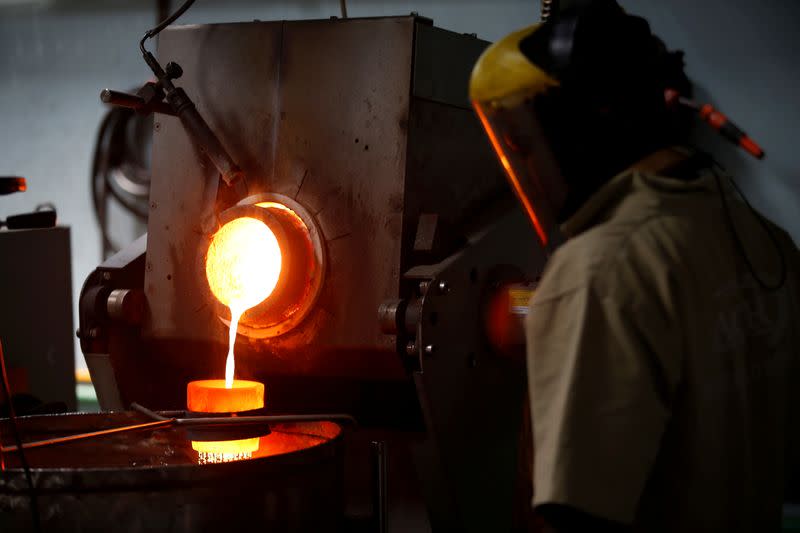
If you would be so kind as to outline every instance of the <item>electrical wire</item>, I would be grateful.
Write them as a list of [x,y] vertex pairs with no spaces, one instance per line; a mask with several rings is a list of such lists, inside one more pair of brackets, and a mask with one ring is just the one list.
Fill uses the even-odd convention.
[[147,31],[140,41],[140,49],[143,55],[147,53],[145,46],[146,40],[156,36],[159,33],[168,26],[177,20],[193,4],[195,0],[186,0],[172,15],[153,28]]
[[[119,250],[120,246],[111,238],[109,231],[109,199],[113,200],[142,222],[147,222],[149,208],[148,204],[151,174],[148,154],[152,139],[153,120],[152,115],[146,116],[125,108],[111,108],[103,119],[98,130],[90,176],[92,200],[97,223],[100,229],[102,254],[104,259]],[[147,39],[154,37],[180,17],[196,0],[187,0],[171,15],[146,32],[140,43],[140,49],[146,54],[144,44]],[[157,5],[157,16],[160,20],[169,9],[169,0],[158,0]]]
[[12,431],[17,448],[21,465],[22,465],[29,490],[30,502],[30,508],[34,531],[38,533],[41,529],[40,519],[37,494],[30,470],[30,466],[25,455],[19,430],[17,423],[16,413],[13,404],[11,392],[5,362],[2,341],[0,341],[0,370],[2,373],[2,383],[5,397],[8,403],[9,415]]
[[109,199],[114,200],[144,223],[147,219],[150,182],[150,163],[149,150],[152,140],[153,116],[145,116],[125,108],[111,108],[101,122],[97,135],[90,176],[90,188],[96,220],[101,232],[101,244],[104,259],[120,249],[109,235]]
[[[788,271],[785,254],[774,232],[765,218],[753,207],[731,176],[727,174],[721,164],[712,158],[714,164],[716,168],[712,168],[726,219],[731,231],[735,247],[743,259],[750,273],[762,289],[768,292],[775,292],[783,287],[787,279]],[[733,188],[753,215],[764,229],[776,250],[781,266],[781,273],[776,283],[770,284],[760,276],[752,263],[734,223],[732,214],[722,184],[720,173],[726,176]]]

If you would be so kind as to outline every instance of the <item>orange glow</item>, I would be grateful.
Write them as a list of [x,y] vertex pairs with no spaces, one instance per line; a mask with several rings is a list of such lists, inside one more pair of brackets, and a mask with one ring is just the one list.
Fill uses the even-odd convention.
[[255,438],[226,441],[211,442],[201,441],[192,441],[192,448],[198,452],[198,460],[201,464],[205,464],[229,462],[251,458],[253,453],[259,450],[260,437]]
[[225,224],[213,236],[206,258],[206,275],[213,295],[228,307],[238,306],[248,309],[258,304],[269,296],[275,288],[281,272],[282,256],[280,247],[273,231],[262,221],[249,217],[241,217]]
[[231,388],[227,388],[223,379],[211,380],[191,381],[187,387],[187,406],[190,411],[212,413],[224,413],[245,411],[264,408],[264,384],[255,381],[235,380]]
[[241,217],[226,223],[213,236],[206,258],[206,274],[211,291],[220,302],[229,307],[231,312],[231,319],[229,335],[229,347],[225,370],[226,387],[231,388],[234,379],[235,369],[234,347],[239,320],[244,312],[269,297],[277,284],[281,272],[282,262],[282,253],[275,234],[263,221],[249,217]]
[[[227,388],[224,380],[204,380],[190,382],[187,386],[187,406],[190,411],[214,413],[240,412],[264,407],[264,385],[258,382],[242,380],[234,380],[231,388]],[[198,452],[200,464],[227,462],[250,458],[259,448],[260,438],[255,438],[225,441],[192,441],[192,448]]]
[[290,208],[285,205],[278,202],[269,201],[259,202],[260,203],[254,204],[258,207],[265,208],[272,208],[284,210],[294,212]]
[[547,246],[548,242],[548,238],[531,203],[523,189],[521,183],[503,150],[501,145],[494,132],[481,106],[477,101],[473,101],[473,105],[481,122],[500,161],[506,172],[513,187],[536,231],[543,245]]
[[265,202],[260,202],[254,205],[261,208],[270,209],[276,209],[287,212],[304,228],[308,230],[307,226],[300,216],[297,213],[287,206],[281,203],[272,201],[263,201]]

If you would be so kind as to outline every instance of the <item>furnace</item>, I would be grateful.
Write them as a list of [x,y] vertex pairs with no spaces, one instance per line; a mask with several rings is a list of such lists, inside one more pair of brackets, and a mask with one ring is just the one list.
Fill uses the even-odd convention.
[[[81,296],[79,337],[101,404],[111,414],[58,419],[58,429],[44,430],[51,421],[25,420],[28,433],[50,438],[95,426],[176,419],[138,444],[132,433],[94,442],[103,449],[120,446],[91,460],[119,470],[135,492],[148,482],[183,486],[168,499],[203,506],[218,476],[239,476],[272,513],[255,513],[262,525],[298,523],[301,530],[317,526],[298,517],[317,504],[325,524],[371,513],[379,530],[388,515],[412,528],[433,524],[438,530],[503,531],[511,528],[525,381],[517,326],[546,257],[536,231],[518,209],[467,98],[467,83],[473,64],[488,42],[435,27],[431,20],[415,15],[398,17],[200,25],[169,28],[160,35],[158,56],[170,79],[186,92],[234,165],[224,173],[163,101],[156,107],[148,234],[98,267],[85,282]],[[43,478],[105,487],[108,479],[87,469],[89,464],[42,451]],[[52,517],[84,505],[61,488],[52,495]],[[222,418],[237,431],[196,433],[205,418]],[[105,91],[104,100],[140,106],[140,97]],[[207,511],[172,510],[186,520],[215,520]],[[24,497],[15,484],[1,488],[15,496],[20,511]],[[332,500],[322,503],[317,488],[327,484]],[[123,412],[136,401],[150,408]],[[94,506],[104,502],[102,491],[91,499]],[[141,504],[138,495],[118,508]],[[391,514],[394,507],[405,509],[405,516]],[[74,449],[93,450],[88,441]],[[358,428],[345,423],[351,414]]]

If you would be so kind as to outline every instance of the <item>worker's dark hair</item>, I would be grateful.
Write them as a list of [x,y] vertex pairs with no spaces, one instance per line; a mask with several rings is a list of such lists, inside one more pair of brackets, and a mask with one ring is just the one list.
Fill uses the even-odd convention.
[[653,35],[646,19],[626,14],[614,0],[594,0],[580,3],[551,17],[542,27],[520,43],[520,51],[560,82],[559,86],[535,102],[537,114],[570,185],[571,194],[562,217],[570,214],[606,181],[649,153],[662,147],[685,142],[692,122],[690,114],[667,107],[664,90],[672,87],[688,97],[692,92],[691,84],[684,71],[683,52],[669,52],[662,40]]

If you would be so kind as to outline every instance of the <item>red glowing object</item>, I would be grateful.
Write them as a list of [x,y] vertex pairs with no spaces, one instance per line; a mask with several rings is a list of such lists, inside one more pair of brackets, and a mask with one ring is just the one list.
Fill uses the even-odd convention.
[[226,388],[224,379],[193,381],[187,385],[187,406],[190,411],[212,413],[231,413],[264,408],[264,385],[260,382],[241,380],[234,380],[232,388]]
[[[226,388],[224,379],[193,381],[187,385],[187,406],[190,411],[210,413],[233,413],[264,408],[264,385],[259,382],[243,380],[234,380],[232,388]],[[255,438],[225,441],[192,441],[192,448],[199,453],[199,462],[204,463],[217,463],[249,458],[259,447],[260,438]]]

